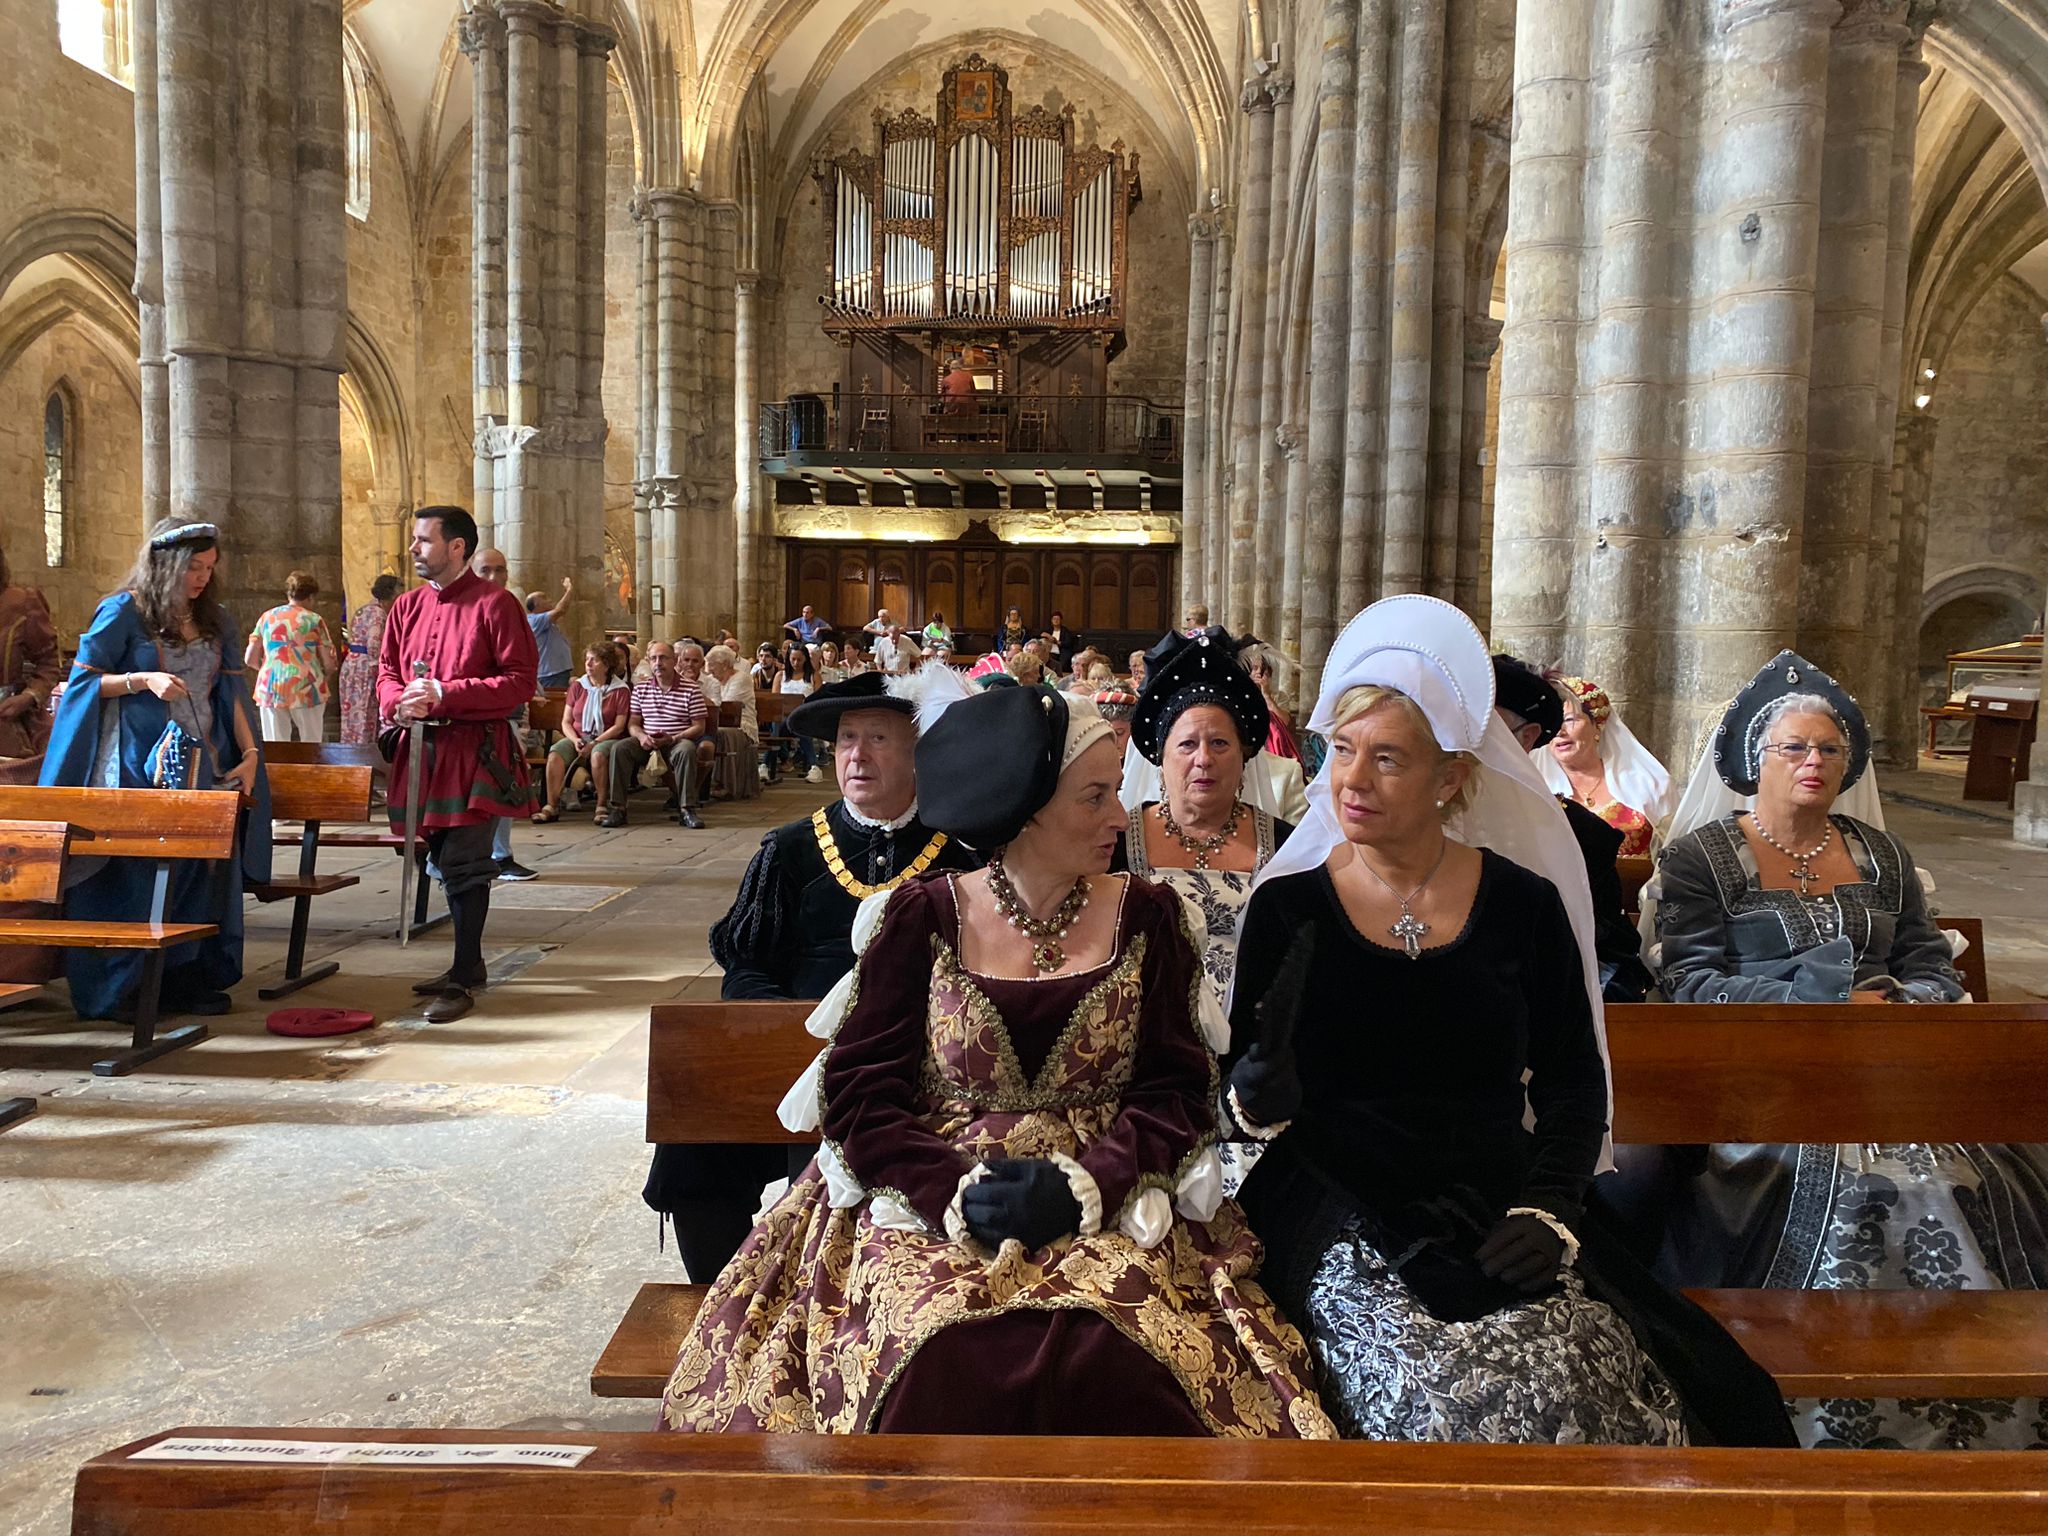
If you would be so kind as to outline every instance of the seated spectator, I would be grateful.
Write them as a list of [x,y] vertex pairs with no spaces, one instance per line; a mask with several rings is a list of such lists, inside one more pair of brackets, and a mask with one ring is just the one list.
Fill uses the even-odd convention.
[[739,670],[737,654],[728,646],[716,645],[705,654],[705,676],[700,686],[714,712],[727,703],[739,708],[740,722],[734,727],[719,720],[714,735],[716,749],[711,784],[713,798],[738,800],[756,797],[767,770],[759,762],[759,727],[754,684],[750,675]]
[[587,769],[596,794],[595,823],[605,825],[610,805],[612,744],[625,736],[629,726],[631,688],[625,680],[625,659],[614,644],[608,641],[595,644],[586,649],[583,674],[569,684],[562,720],[562,737],[549,748],[546,766],[546,800],[530,819],[538,825],[558,821],[568,786],[578,769]]
[[872,649],[875,669],[887,675],[901,675],[913,670],[912,660],[917,654],[916,646],[904,637],[900,626],[890,622],[874,639]]
[[825,633],[831,627],[829,621],[816,616],[813,606],[807,603],[802,606],[798,617],[786,622],[783,627],[784,631],[799,642],[807,646],[817,644]]
[[[803,765],[807,782],[820,783],[824,776],[818,762],[816,739],[807,733],[793,730],[786,717],[771,724],[767,731],[773,743],[767,750],[764,771],[771,783],[778,781],[782,766],[793,758]],[[804,646],[792,644],[788,649],[785,674],[779,693],[804,698],[817,690],[817,670]]]
[[1184,633],[1195,634],[1207,629],[1210,625],[1209,608],[1205,603],[1192,603],[1185,608],[1181,627]]
[[[685,828],[701,829],[703,824],[692,807],[699,780],[698,748],[712,727],[710,709],[702,691],[682,678],[675,646],[658,640],[647,647],[652,676],[632,689],[628,734],[611,751],[613,769],[609,809],[603,825],[612,828],[627,825],[627,799],[639,770],[657,754],[666,760],[677,788],[679,819]],[[696,659],[701,670],[701,652]]]
[[1020,609],[1013,606],[1008,609],[1003,626],[998,632],[996,648],[1007,654],[1012,646],[1021,647],[1032,635],[1023,622]]
[[817,667],[817,685],[821,687],[845,680],[846,672],[841,663],[839,647],[834,642],[828,640],[819,642],[816,655]]
[[1275,757],[1299,760],[1301,756],[1284,706],[1276,695],[1280,662],[1279,654],[1271,647],[1255,639],[1248,639],[1240,647],[1238,659],[1260,690],[1268,705],[1269,731],[1263,749]]
[[864,650],[856,643],[849,640],[845,646],[842,658],[844,674],[849,678],[860,675],[872,669],[869,658]]
[[878,637],[886,633],[893,627],[897,627],[890,611],[886,607],[877,609],[876,616],[863,626],[863,633],[873,637]]
[[1051,687],[1045,677],[1043,660],[1032,651],[1026,650],[1017,654],[1008,664],[1008,673],[1019,685],[1027,687]]
[[943,613],[934,611],[921,633],[926,644],[935,648],[943,644],[950,649],[953,637],[952,632],[945,622]]
[[1083,647],[1082,637],[1064,624],[1063,614],[1057,609],[1051,613],[1045,636],[1049,647],[1049,658],[1056,670],[1067,671],[1072,664],[1072,660]]
[[1534,756],[1542,775],[1557,795],[1585,806],[1623,835],[1622,856],[1649,855],[1656,828],[1669,822],[1678,805],[1678,794],[1668,771],[1629,730],[1604,689],[1582,677],[1564,676],[1557,681],[1564,697],[1564,720],[1545,751]]
[[750,675],[753,687],[764,692],[775,692],[780,685],[782,669],[781,660],[774,642],[764,641],[757,646],[755,661],[750,671]]
[[1133,715],[1139,701],[1137,695],[1112,685],[1097,691],[1092,698],[1100,717],[1110,726],[1121,764],[1130,740]]
[[1142,690],[1146,679],[1146,668],[1145,651],[1141,649],[1131,651],[1128,660],[1130,685],[1133,690]]

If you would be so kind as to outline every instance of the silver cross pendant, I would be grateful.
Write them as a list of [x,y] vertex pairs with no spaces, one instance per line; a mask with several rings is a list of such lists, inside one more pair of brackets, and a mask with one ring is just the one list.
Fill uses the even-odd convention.
[[1416,918],[1413,913],[1404,908],[1401,917],[1387,930],[1401,942],[1407,956],[1412,960],[1419,959],[1421,937],[1431,931],[1429,925]]

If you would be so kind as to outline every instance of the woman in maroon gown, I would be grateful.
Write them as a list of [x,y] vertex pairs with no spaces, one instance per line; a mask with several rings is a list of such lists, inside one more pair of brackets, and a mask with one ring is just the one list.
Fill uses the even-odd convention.
[[1217,1041],[1205,1037],[1194,1008],[1201,978],[1177,897],[1107,869],[1122,822],[1114,741],[1090,705],[1038,690],[1004,689],[955,703],[918,744],[921,817],[991,855],[987,871],[923,877],[865,902],[853,928],[857,966],[811,1020],[830,1043],[784,1104],[785,1123],[824,1133],[819,1156],[762,1218],[701,1309],[664,1396],[663,1424],[681,1430],[1330,1436],[1301,1340],[1255,1281],[1261,1249],[1221,1187],[1213,1152]]

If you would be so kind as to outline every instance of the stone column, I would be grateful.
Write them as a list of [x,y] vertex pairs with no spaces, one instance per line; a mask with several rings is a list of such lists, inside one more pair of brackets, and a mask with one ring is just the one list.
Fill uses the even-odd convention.
[[1267,428],[1264,387],[1266,346],[1269,340],[1267,307],[1268,265],[1274,173],[1273,164],[1275,81],[1264,79],[1246,83],[1240,101],[1249,122],[1236,241],[1246,255],[1238,270],[1238,325],[1230,425],[1231,445],[1228,497],[1229,538],[1225,554],[1224,611],[1211,613],[1212,620],[1240,629],[1248,626],[1253,616],[1261,440]]
[[1216,220],[1200,213],[1189,218],[1190,254],[1187,342],[1184,373],[1184,404],[1182,450],[1182,481],[1183,495],[1180,586],[1175,602],[1174,619],[1192,601],[1206,601],[1205,564],[1209,533],[1208,458],[1211,451],[1208,433],[1208,380],[1216,257]]
[[462,42],[472,61],[475,101],[473,251],[477,515],[481,537],[506,552],[514,589],[553,592],[565,575],[576,581],[567,627],[596,634],[602,619],[603,481],[604,418],[601,400],[605,145],[605,59],[615,42],[609,33],[544,0],[481,0],[464,16]]
[[1932,470],[1938,433],[1938,417],[1915,408],[1898,419],[1892,492],[1896,505],[1898,536],[1895,568],[1891,571],[1893,627],[1899,634],[1899,654],[1887,677],[1877,713],[1896,724],[1890,734],[1879,742],[1885,749],[1883,761],[1893,767],[1916,769],[1920,739],[1918,641],[1925,573]]
[[1485,441],[1487,400],[1492,361],[1498,351],[1503,323],[1486,315],[1467,313],[1463,321],[1464,347],[1463,408],[1460,420],[1461,434],[1457,548],[1460,556],[1451,598],[1484,632],[1490,628],[1491,597],[1488,556],[1491,540],[1484,490],[1484,475],[1480,460]]
[[1289,522],[1286,550],[1288,605],[1283,606],[1282,649],[1293,638],[1292,656],[1302,667],[1296,703],[1313,701],[1323,659],[1335,635],[1340,507],[1343,494],[1347,358],[1351,302],[1351,199],[1356,141],[1358,0],[1334,0],[1325,7],[1321,75],[1317,97],[1315,265],[1309,356],[1309,399],[1302,495]]
[[643,242],[642,344],[651,347],[653,361],[643,374],[641,439],[654,446],[645,482],[650,529],[648,579],[663,591],[663,611],[649,616],[656,636],[669,637],[738,624],[740,601],[737,474],[735,459],[736,210],[682,190],[658,187],[645,193],[643,218],[653,231]]
[[1234,275],[1233,266],[1234,239],[1230,210],[1220,207],[1214,212],[1217,226],[1209,328],[1210,354],[1207,375],[1207,454],[1205,500],[1204,566],[1200,572],[1199,599],[1210,606],[1213,614],[1220,613],[1226,596],[1230,475],[1232,458],[1230,431],[1230,359],[1235,339],[1233,316]]
[[776,633],[779,620],[781,563],[774,537],[773,505],[765,490],[759,470],[760,412],[759,345],[762,288],[771,281],[755,273],[743,273],[735,283],[734,336],[734,424],[739,616],[735,628],[748,643]]
[[653,510],[655,447],[650,428],[656,417],[658,390],[658,339],[655,332],[657,288],[657,250],[656,223],[649,209],[645,189],[637,189],[631,211],[640,236],[635,328],[637,393],[634,499],[635,625],[638,642],[643,646],[655,637],[653,605],[654,570],[653,551]]
[[[1250,628],[1265,640],[1277,642],[1288,508],[1287,491],[1293,425],[1287,418],[1288,385],[1282,369],[1288,353],[1285,323],[1291,297],[1289,252],[1291,219],[1293,84],[1291,76],[1276,76],[1267,87],[1273,103],[1269,201],[1263,357],[1258,389],[1263,403],[1258,449],[1257,499],[1252,554]],[[1235,623],[1247,623],[1245,610],[1239,608]]]
[[340,616],[340,491],[338,401],[346,301],[341,0],[255,0],[228,10],[191,0],[139,0],[135,9],[138,263],[146,515],[210,520],[223,526],[226,553],[224,595],[238,623],[279,601],[288,570],[307,568],[321,581],[331,622]]
[[1821,222],[1809,401],[1804,509],[1800,562],[1799,647],[1860,696],[1882,682],[1866,639],[1867,583],[1882,574],[1869,564],[1879,492],[1889,504],[1889,477],[1876,478],[1894,430],[1898,343],[1895,325],[1885,359],[1894,207],[1894,138],[1898,129],[1901,49],[1911,38],[1903,22],[1904,0],[1863,0],[1834,30],[1826,83],[1827,119],[1821,171]]

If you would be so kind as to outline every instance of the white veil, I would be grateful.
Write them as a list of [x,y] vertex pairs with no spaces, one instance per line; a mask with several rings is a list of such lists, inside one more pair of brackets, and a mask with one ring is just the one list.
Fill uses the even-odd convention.
[[[1602,722],[1599,752],[1605,770],[1608,790],[1618,802],[1642,813],[1660,832],[1678,807],[1677,789],[1667,768],[1629,731],[1618,709],[1611,709],[1606,721]],[[1569,800],[1575,793],[1569,779],[1548,745],[1532,752],[1544,781],[1554,793]]]
[[[1603,1065],[1608,1061],[1599,973],[1594,944],[1595,918],[1583,855],[1562,808],[1494,708],[1494,669],[1485,641],[1467,616],[1447,602],[1421,595],[1403,595],[1374,603],[1351,621],[1330,649],[1310,729],[1329,737],[1338,700],[1352,687],[1370,684],[1396,689],[1418,703],[1444,750],[1474,754],[1482,765],[1466,804],[1445,826],[1450,836],[1467,845],[1486,848],[1549,880],[1558,889],[1573,927]],[[1320,867],[1343,838],[1332,802],[1332,755],[1307,790],[1308,813],[1254,883]],[[1611,1137],[1604,1140],[1598,1171],[1611,1169]],[[1608,1070],[1608,1118],[1612,1119],[1612,1070]]]

